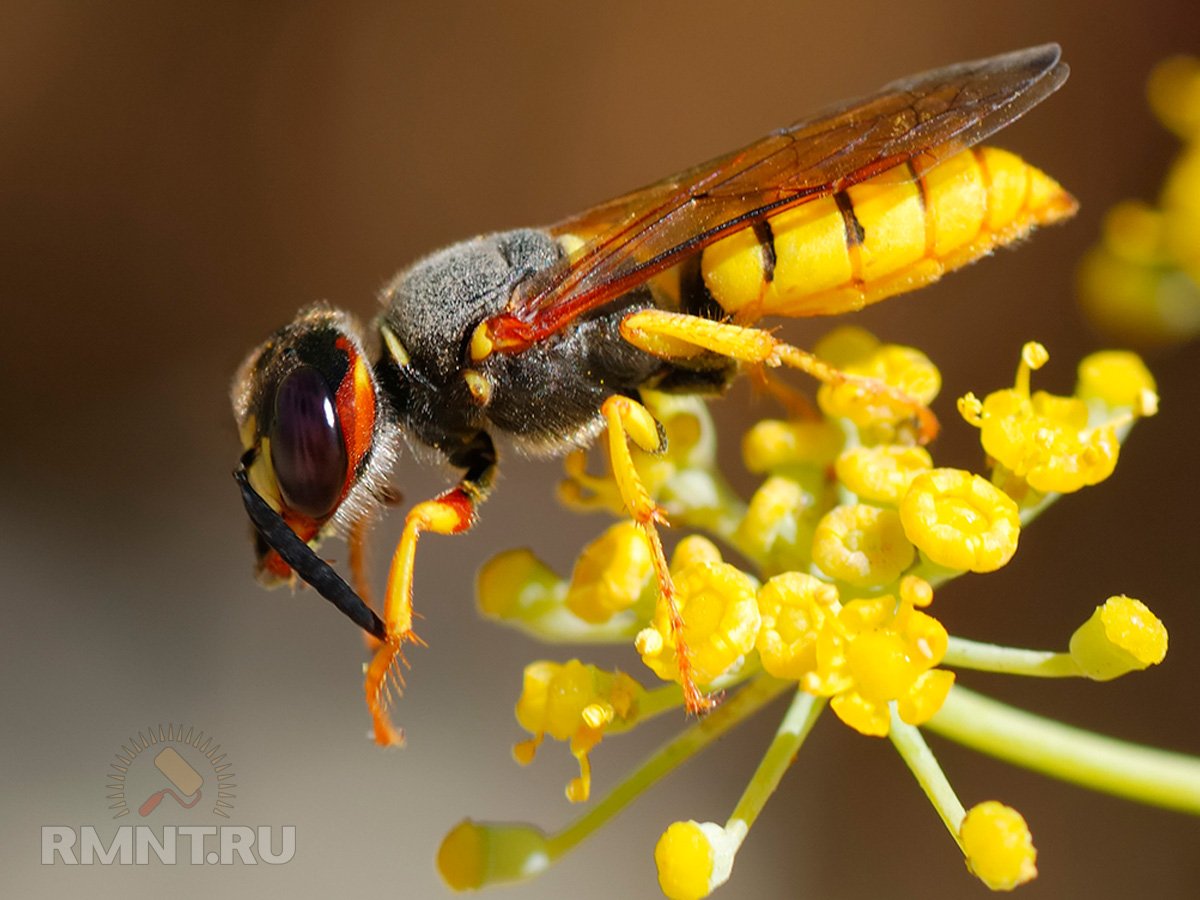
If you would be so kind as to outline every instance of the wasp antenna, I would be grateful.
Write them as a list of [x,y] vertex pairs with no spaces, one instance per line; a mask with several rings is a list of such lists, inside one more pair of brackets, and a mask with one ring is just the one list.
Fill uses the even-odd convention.
[[363,630],[380,640],[385,640],[386,630],[381,619],[338,574],[333,568],[296,535],[278,513],[255,490],[249,482],[246,465],[246,455],[253,461],[253,454],[247,453],[233,475],[238,484],[248,516],[262,538],[290,566],[323,597],[328,600]]

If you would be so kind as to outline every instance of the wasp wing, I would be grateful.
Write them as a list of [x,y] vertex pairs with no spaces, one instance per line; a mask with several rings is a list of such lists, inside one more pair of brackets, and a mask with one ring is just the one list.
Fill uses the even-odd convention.
[[954,65],[894,82],[870,97],[839,105],[769,135],[744,148],[608,202],[552,226],[550,232],[559,237],[570,235],[583,243],[561,263],[518,287],[506,310],[488,322],[498,346],[513,353],[557,331],[579,315],[613,299],[725,235],[751,225],[786,208],[842,190],[890,168],[910,163],[914,178],[947,157],[977,143],[1028,111],[1064,83],[1069,71],[1054,43],[980,60]]

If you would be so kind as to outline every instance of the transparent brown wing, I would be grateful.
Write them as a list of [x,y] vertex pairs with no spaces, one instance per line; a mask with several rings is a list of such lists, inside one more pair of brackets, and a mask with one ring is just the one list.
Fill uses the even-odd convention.
[[835,107],[769,135],[744,148],[608,202],[552,226],[552,235],[574,235],[584,243],[560,265],[521,285],[506,310],[488,322],[497,349],[513,353],[557,331],[579,315],[617,297],[721,237],[795,205],[839,191],[895,166],[910,163],[915,174],[923,173],[943,159],[973,145],[1021,116],[1064,83],[1069,71],[1054,43],[973,62],[963,63],[894,82],[872,96]]

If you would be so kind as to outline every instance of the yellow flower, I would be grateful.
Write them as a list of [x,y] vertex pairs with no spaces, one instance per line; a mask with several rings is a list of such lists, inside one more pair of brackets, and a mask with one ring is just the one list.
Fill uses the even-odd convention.
[[589,623],[602,623],[635,604],[654,579],[654,567],[650,548],[644,533],[633,523],[626,521],[612,526],[599,538],[588,545],[577,559],[565,603],[572,612]]
[[935,668],[944,656],[949,638],[943,626],[932,617],[914,608],[915,602],[928,603],[928,585],[918,579],[904,579],[899,602],[892,595],[851,601],[824,624],[816,646],[817,669],[804,677],[801,684],[808,693],[832,697],[830,706],[844,723],[865,735],[886,736],[890,729],[889,703],[895,702],[901,719],[911,725],[922,724],[938,712],[953,682],[953,673]]
[[1163,60],[1152,70],[1147,86],[1147,94],[1151,107],[1162,123],[1182,138],[1189,139],[1200,137],[1200,59],[1191,56],[1179,55]]
[[812,554],[814,562],[826,575],[857,587],[876,587],[895,581],[911,563],[916,555],[913,546],[905,534],[899,514],[893,510],[861,504],[838,506],[822,518],[814,534]]
[[[924,354],[914,348],[881,344],[860,328],[836,329],[818,344],[815,354],[835,365],[845,374],[877,380],[892,386],[913,400],[927,406],[937,395],[941,386],[940,372]],[[898,403],[894,397],[864,390],[862,383],[852,379],[844,383],[822,385],[818,392],[818,405],[830,417],[847,419],[861,428],[874,429],[886,438],[896,424],[912,418],[912,407]]]
[[981,444],[990,456],[1037,491],[1067,493],[1104,481],[1115,469],[1120,445],[1114,426],[1105,425],[1089,429],[1087,404],[1076,398],[1060,397],[1038,391],[1029,399],[1012,390],[1003,390],[990,394],[982,403]]
[[[704,408],[702,399],[694,396],[674,396],[646,391],[643,396],[646,407],[663,427],[667,437],[665,452],[652,454],[637,452],[633,454],[634,465],[640,479],[650,495],[656,498],[667,490],[673,479],[694,468],[706,469],[711,465],[715,444],[711,421]],[[599,476],[587,472],[588,454],[584,449],[570,453],[564,460],[565,479],[558,487],[559,499],[567,506],[582,511],[601,509],[620,515],[624,513],[624,504],[610,470]]]
[[523,765],[530,763],[545,736],[561,741],[570,741],[570,751],[580,763],[580,777],[571,781],[566,790],[567,798],[573,802],[587,801],[590,791],[590,768],[588,754],[602,739],[608,729],[622,730],[633,724],[637,715],[637,704],[644,691],[633,679],[621,672],[609,673],[575,659],[563,664],[544,661],[532,663],[525,668],[523,690],[515,709],[518,723],[535,737],[514,746],[514,758]]
[[842,486],[854,493],[862,500],[897,506],[916,476],[932,468],[932,459],[924,447],[883,444],[874,447],[855,447],[839,456],[836,462],[836,474]]
[[753,496],[736,531],[737,545],[755,558],[762,561],[764,574],[806,568],[811,558],[812,538],[823,504],[822,500],[797,479],[781,476],[772,476],[765,480]]
[[1106,479],[1115,467],[1120,445],[1114,424],[1109,423],[1090,428],[1087,402],[1077,397],[1061,397],[1039,391],[1029,396],[1030,369],[1040,368],[1048,357],[1043,346],[1032,342],[1025,345],[1014,388],[993,392],[980,404],[966,397],[960,407],[968,421],[981,428],[981,443],[989,456],[1036,491],[1067,493]]
[[969,870],[994,891],[1008,891],[1037,877],[1036,853],[1028,827],[1023,818],[1017,811],[996,801],[987,801],[969,809],[960,826],[959,837]]
[[495,555],[481,567],[476,580],[477,605],[484,616],[503,620],[518,619],[527,614],[529,610],[553,595],[559,583],[559,577],[528,549],[514,549]]
[[1099,400],[1110,408],[1142,409],[1148,405],[1146,400],[1147,394],[1156,395],[1156,384],[1153,377],[1137,354],[1125,351],[1101,351],[1088,356],[1079,364],[1076,395],[1084,401]]
[[1084,673],[1094,680],[1105,681],[1161,663],[1167,651],[1168,635],[1163,623],[1140,601],[1123,595],[1109,597],[1073,635],[1070,642],[1071,657]]
[[1016,551],[1020,528],[1017,505],[1012,499],[983,478],[965,471],[953,469],[936,469],[915,478],[900,507],[900,516],[906,536],[933,562],[950,569],[983,572],[995,571],[1007,563]]
[[[683,637],[690,650],[694,677],[697,684],[703,686],[740,667],[745,655],[753,649],[760,623],[757,601],[757,585],[753,579],[732,565],[718,561],[702,560],[681,568],[673,567],[677,605],[684,624]],[[645,664],[664,680],[677,682],[679,675],[676,663],[674,637],[665,605],[660,603],[652,623],[637,635],[635,645]]]
[[827,421],[793,421],[763,420],[752,426],[743,437],[742,446],[743,459],[748,470],[757,474],[773,472],[785,467],[812,466],[823,469],[832,463],[844,444],[844,435],[836,425]]
[[835,615],[838,593],[835,587],[807,574],[789,571],[771,579],[759,590],[758,603],[762,621],[756,644],[763,667],[770,674],[779,678],[798,680],[816,667],[816,644],[819,634],[829,618]]

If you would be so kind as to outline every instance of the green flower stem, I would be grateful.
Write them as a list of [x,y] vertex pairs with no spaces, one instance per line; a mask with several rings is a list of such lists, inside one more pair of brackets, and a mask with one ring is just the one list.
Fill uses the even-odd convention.
[[1076,784],[1148,804],[1200,815],[1200,758],[1132,744],[1048,720],[985,697],[955,685],[942,708],[925,727],[956,742],[1004,760]]
[[949,667],[1039,677],[1084,677],[1069,653],[1029,650],[973,641],[951,636],[948,642],[947,651],[942,663]]
[[736,847],[740,845],[769,798],[773,793],[825,706],[825,698],[819,698],[797,689],[791,704],[778,729],[777,733],[725,826],[726,831],[736,839]]
[[619,812],[652,785],[726,732],[758,711],[786,689],[790,684],[764,675],[755,679],[715,710],[667,743],[591,809],[565,828],[547,839],[546,848],[551,859],[556,860],[568,852]]
[[965,812],[964,808],[930,749],[917,728],[902,721],[892,703],[889,737],[956,842],[961,846],[959,831]]

